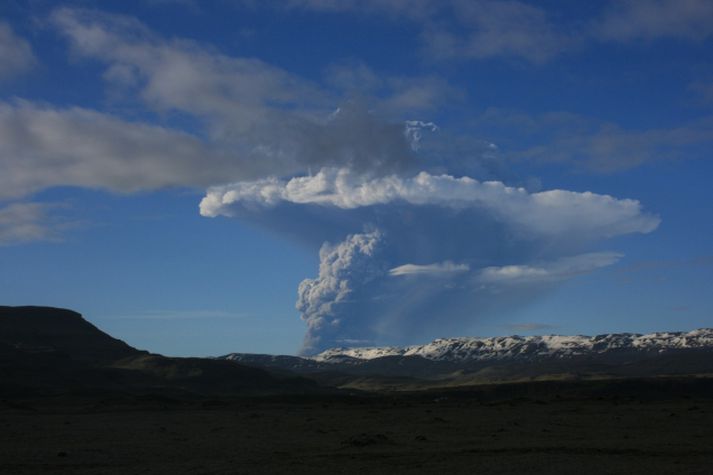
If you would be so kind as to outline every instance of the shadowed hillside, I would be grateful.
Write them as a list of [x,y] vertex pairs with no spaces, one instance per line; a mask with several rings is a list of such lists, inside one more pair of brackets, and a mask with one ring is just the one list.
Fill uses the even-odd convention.
[[82,318],[80,314],[69,310],[43,307],[0,307],[0,389],[6,395],[29,394],[53,394],[84,391],[155,392],[178,394],[219,394],[246,393],[255,394],[311,391],[316,386],[307,379],[275,376],[267,371],[227,361],[199,358],[171,358],[138,350],[106,334]]
[[100,364],[143,353],[125,343],[106,334],[82,318],[80,314],[71,310],[29,306],[25,307],[14,307],[0,306],[0,342],[7,351],[13,351],[17,354],[51,354],[57,358],[68,358],[74,361],[81,361],[93,364]]

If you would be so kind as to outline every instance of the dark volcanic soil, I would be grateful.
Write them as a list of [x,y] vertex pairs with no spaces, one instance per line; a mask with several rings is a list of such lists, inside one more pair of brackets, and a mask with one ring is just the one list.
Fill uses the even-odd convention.
[[69,398],[35,401],[0,402],[0,474],[118,474],[403,473],[540,473],[585,474],[620,473],[713,474],[713,398],[683,391],[679,395],[655,394],[642,386],[640,398],[624,391],[612,396],[539,396],[553,388],[539,387],[534,397],[485,397],[479,392],[462,391],[391,396],[356,396],[182,401],[156,397]]

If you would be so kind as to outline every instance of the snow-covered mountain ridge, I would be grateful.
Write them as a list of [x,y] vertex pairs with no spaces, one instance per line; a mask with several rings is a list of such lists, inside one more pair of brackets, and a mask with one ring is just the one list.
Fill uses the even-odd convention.
[[647,334],[620,333],[591,336],[564,336],[556,335],[534,336],[512,336],[483,338],[469,337],[437,339],[427,344],[399,347],[333,348],[310,357],[314,361],[325,363],[341,363],[355,360],[368,360],[391,356],[419,356],[430,360],[460,362],[547,357],[562,358],[592,354],[601,354],[614,351],[631,351],[653,353],[663,353],[671,350],[688,349],[713,349],[713,328],[704,328],[686,332],[659,332]]

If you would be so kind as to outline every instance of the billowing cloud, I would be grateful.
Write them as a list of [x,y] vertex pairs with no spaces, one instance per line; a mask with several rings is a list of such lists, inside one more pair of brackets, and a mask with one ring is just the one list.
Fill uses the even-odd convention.
[[370,176],[343,169],[323,169],[313,175],[282,179],[274,177],[210,188],[200,205],[203,216],[230,216],[252,220],[286,235],[296,235],[313,244],[326,240],[336,244],[323,244],[318,278],[305,280],[300,287],[297,307],[308,326],[304,352],[312,352],[356,340],[378,344],[404,342],[441,335],[446,331],[462,331],[485,318],[524,304],[561,281],[616,263],[621,254],[606,252],[583,252],[593,243],[606,238],[633,233],[648,233],[657,227],[660,218],[644,211],[639,202],[586,192],[555,190],[533,193],[498,182],[481,182],[472,178],[430,174]]
[[333,246],[325,243],[320,250],[320,261],[319,276],[315,279],[306,279],[299,284],[297,307],[307,325],[304,347],[305,352],[312,352],[347,337],[352,339],[356,337],[351,331],[354,327],[353,322],[343,322],[345,312],[341,307],[349,307],[350,302],[359,298],[359,293],[369,282],[383,274],[383,265],[375,258],[380,249],[382,237],[378,231],[351,235],[343,242]]
[[272,178],[211,188],[199,206],[204,216],[230,215],[235,207],[246,206],[274,207],[282,202],[352,209],[402,203],[415,206],[436,206],[457,210],[472,209],[485,212],[500,222],[523,232],[543,236],[555,235],[586,236],[594,239],[636,232],[649,232],[657,227],[659,220],[656,216],[643,213],[639,202],[634,200],[618,200],[610,196],[561,190],[552,190],[529,194],[525,189],[509,187],[498,181],[480,182],[469,177],[456,178],[448,175],[434,176],[424,172],[409,178],[393,175],[366,180],[347,169],[322,169],[314,176],[298,177],[287,180]]
[[0,80],[12,77],[26,72],[34,66],[37,62],[30,45],[27,41],[17,35],[7,23],[0,21]]

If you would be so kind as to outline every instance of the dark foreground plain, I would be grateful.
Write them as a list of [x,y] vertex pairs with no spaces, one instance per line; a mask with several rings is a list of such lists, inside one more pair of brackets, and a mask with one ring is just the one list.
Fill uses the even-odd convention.
[[370,473],[499,474],[503,473],[594,474],[610,473],[713,474],[713,382],[705,377],[664,380],[525,383],[433,392],[369,395],[315,395],[217,399],[101,394],[4,401],[0,404],[0,474],[181,474]]
[[713,388],[712,353],[696,351],[631,358],[621,354],[618,361],[562,360],[481,368],[474,374],[457,367],[450,379],[436,380],[416,377],[433,366],[421,359],[375,361],[373,372],[296,373],[279,368],[251,367],[229,360],[169,357],[138,350],[94,327],[74,311],[41,307],[0,307],[0,474],[100,475],[105,474],[423,474],[533,474],[713,474]]

